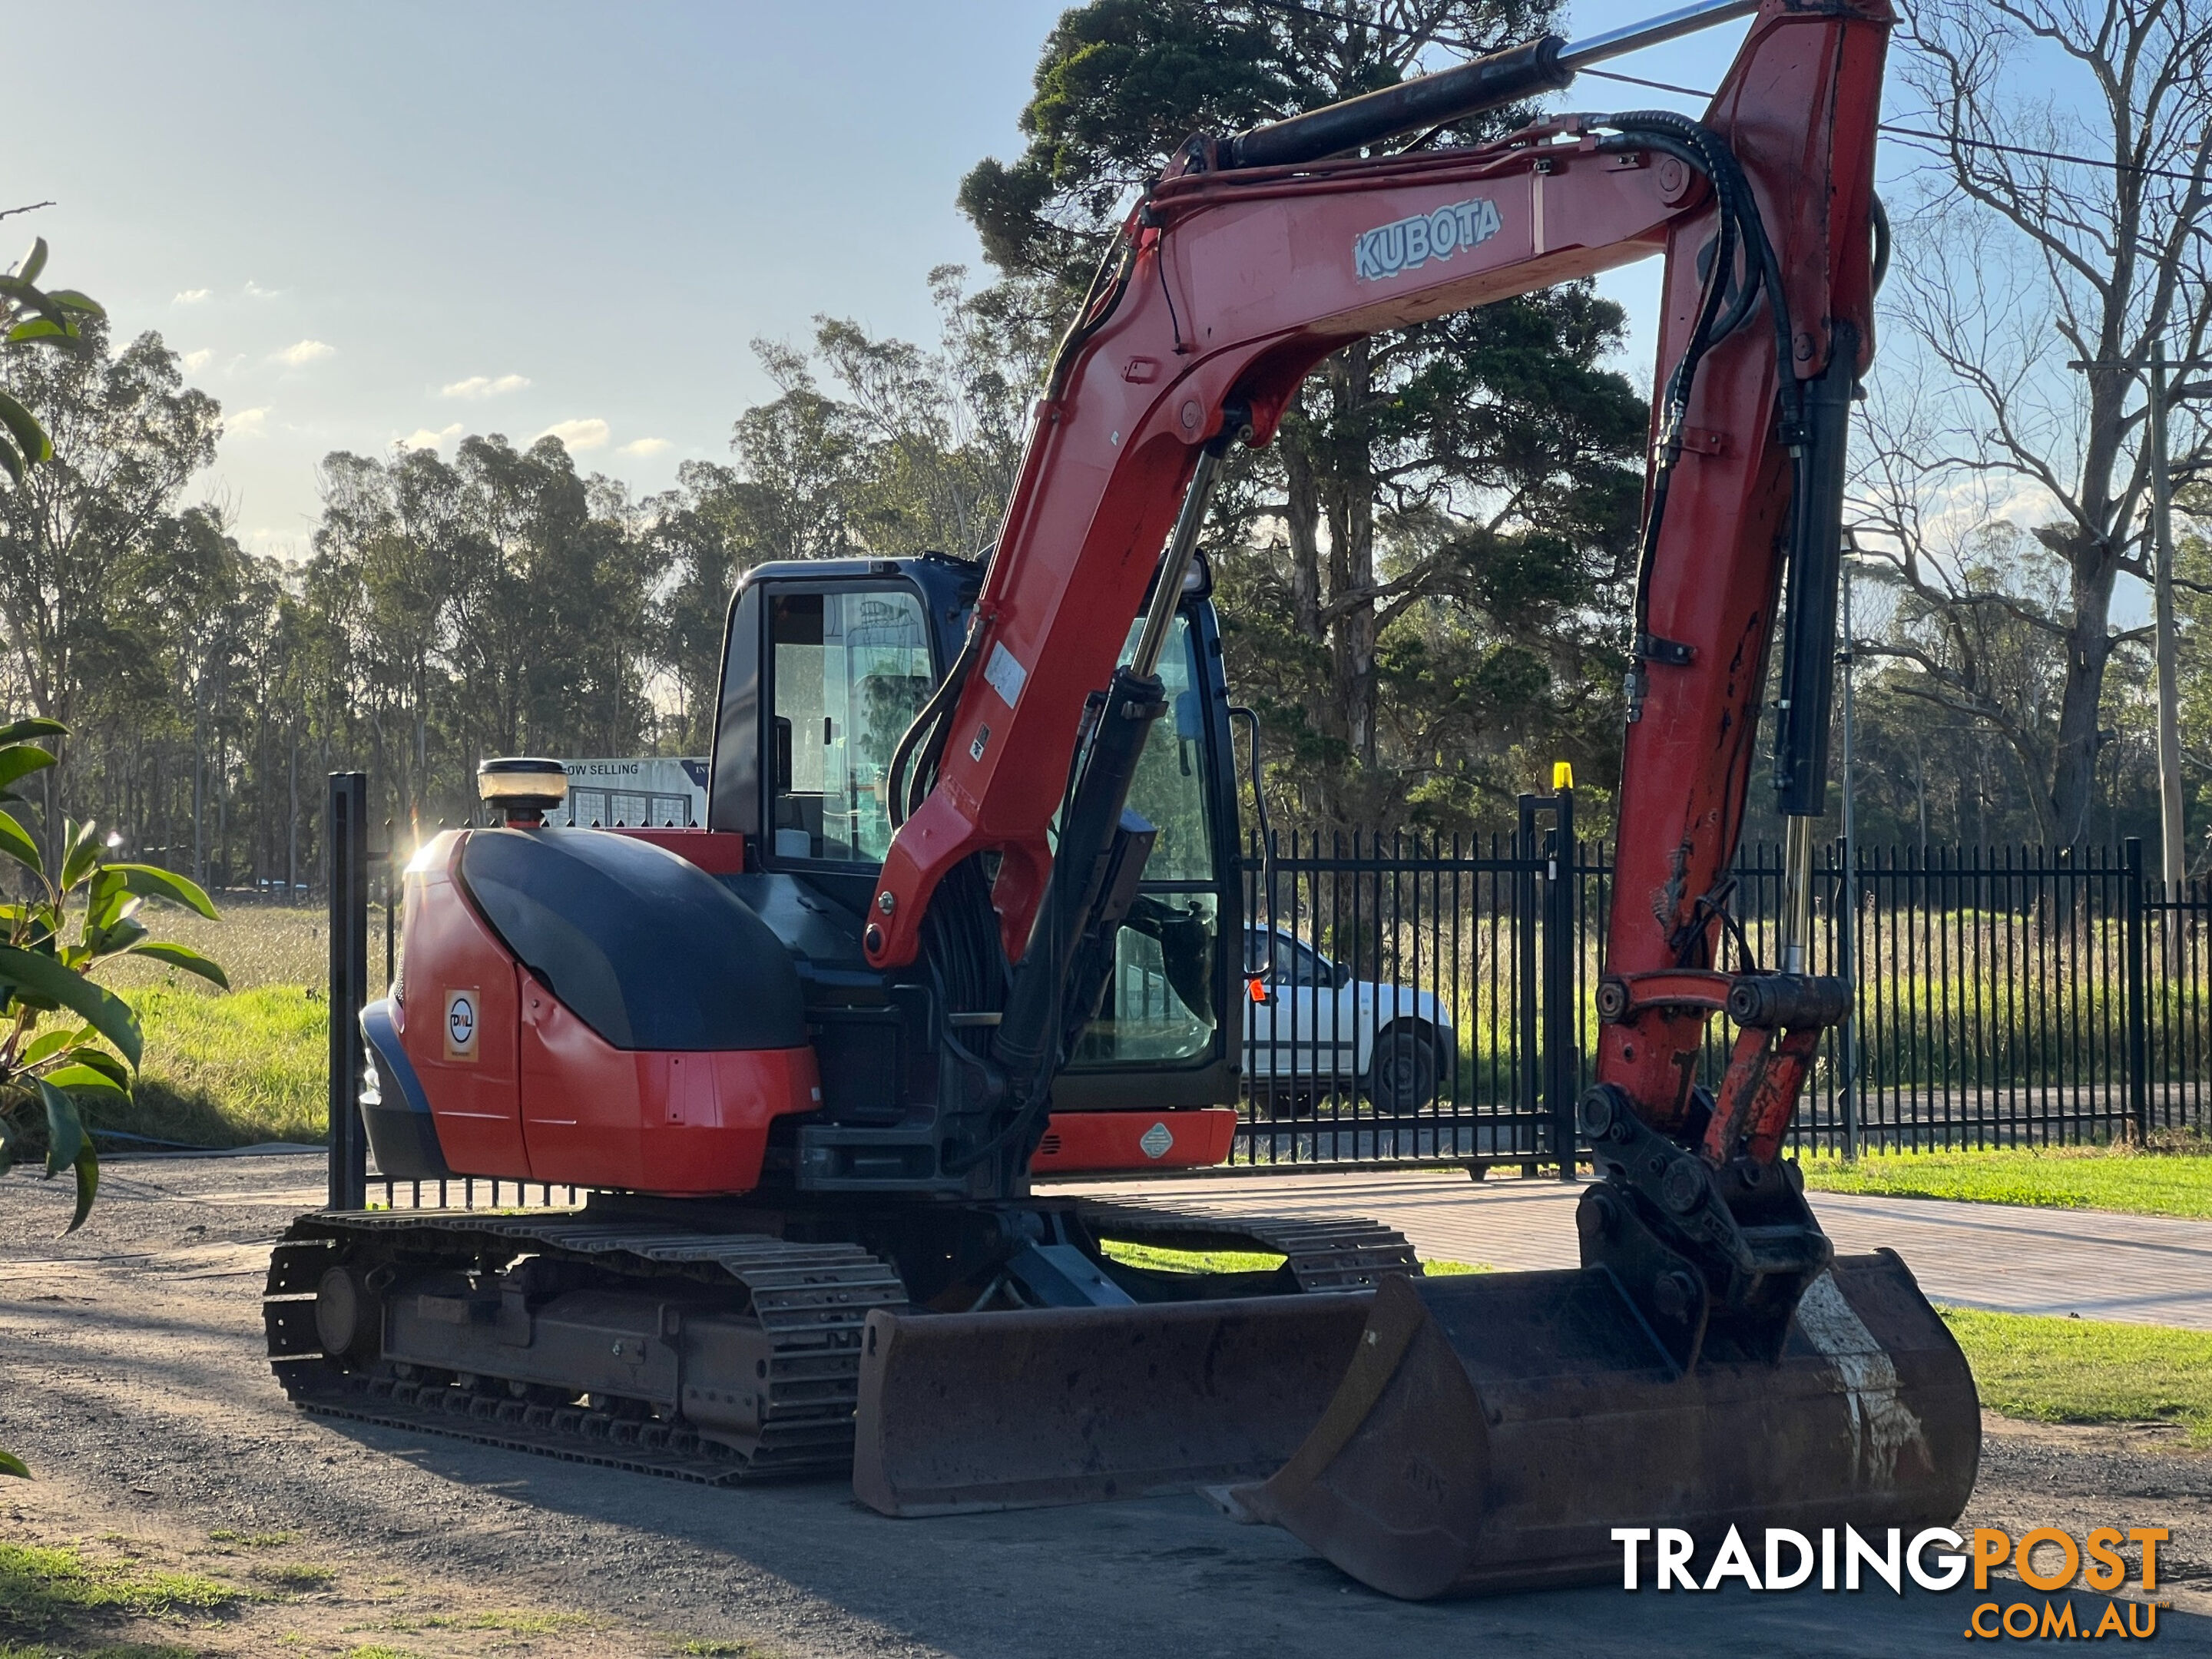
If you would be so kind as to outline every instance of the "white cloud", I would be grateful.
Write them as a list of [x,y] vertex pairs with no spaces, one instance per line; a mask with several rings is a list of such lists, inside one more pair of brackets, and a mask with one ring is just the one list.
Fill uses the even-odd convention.
[[445,443],[461,435],[464,430],[463,423],[454,422],[438,431],[423,428],[396,441],[397,447],[406,449],[437,449]]
[[224,428],[226,436],[258,436],[265,431],[269,406],[259,406],[236,411],[225,417]]
[[178,292],[173,298],[173,303],[181,305],[194,305],[205,301],[210,295],[211,289],[204,287]]
[[264,289],[249,278],[244,285],[242,291],[246,297],[258,299],[269,299],[279,296],[284,290]]
[[550,436],[556,438],[571,452],[599,448],[607,442],[611,434],[609,423],[602,419],[592,417],[557,422],[537,435],[540,438]]
[[495,378],[477,374],[441,387],[441,397],[479,401],[528,387],[532,383],[526,377],[512,373]]
[[212,359],[213,352],[209,349],[199,349],[183,354],[180,360],[184,367],[188,370],[196,371],[204,367]]
[[661,453],[671,447],[670,441],[657,437],[643,437],[618,447],[617,453],[640,458],[648,457]]
[[275,354],[276,360],[293,367],[301,367],[336,354],[336,348],[324,342],[314,339],[304,339]]

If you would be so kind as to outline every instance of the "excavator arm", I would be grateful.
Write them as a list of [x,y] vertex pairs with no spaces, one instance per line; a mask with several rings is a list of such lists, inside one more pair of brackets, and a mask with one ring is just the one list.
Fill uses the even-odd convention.
[[[903,822],[883,870],[865,948],[885,966],[935,950],[931,894],[963,860],[996,854],[994,905],[1014,971],[993,1051],[1005,1097],[977,1157],[1018,1168],[1141,868],[1151,827],[1127,810],[1128,775],[1163,699],[1152,668],[1226,447],[1268,441],[1303,376],[1344,343],[1663,252],[1667,266],[1634,619],[1615,890],[1599,997],[1598,1074],[1577,1115],[1600,1176],[1579,1197],[1580,1268],[1442,1278],[1382,1275],[1334,1396],[1287,1463],[1222,1498],[1247,1518],[1276,1522],[1368,1583],[1405,1596],[1575,1583],[1620,1572],[1621,1528],[1681,1528],[1708,1548],[1739,1526],[1914,1530],[1955,1520],[1974,1481],[1980,1419],[1971,1374],[1954,1340],[1893,1253],[1838,1259],[1778,1152],[1819,1036],[1844,1012],[1845,988],[1808,971],[1810,829],[1822,809],[1847,410],[1870,356],[1878,217],[1870,185],[1889,11],[1884,0],[1713,0],[1594,42],[1540,41],[1272,126],[1189,143],[1133,212],[1054,368],[963,659],[902,746]],[[1249,1310],[1212,1304],[1204,1364],[1164,1361],[1157,1325],[1100,1308],[1003,1314],[960,1328],[872,1316],[855,1491],[886,1513],[1044,1501],[1161,1480],[1152,1448],[1224,1447],[1222,1332]],[[1756,19],[1704,119],[1658,112],[1553,118],[1485,147],[1346,155],[1563,83],[1592,58],[1754,10]],[[1778,958],[1754,964],[1730,914],[1730,866],[1753,788],[1771,788],[1791,827]],[[967,1375],[1005,1376],[1036,1432],[939,1479],[945,1425],[910,1404],[956,1397],[933,1366],[951,1356]],[[1696,1080],[1708,1022],[1724,1009],[1741,1030],[1726,1077],[1710,1094]],[[1340,1332],[1313,1313],[1291,1347],[1334,1355]],[[1206,1380],[1149,1411],[1130,1392],[1196,1374]],[[1778,644],[1779,690],[1763,748],[1760,716]],[[1103,1424],[1131,1431],[1137,1453],[1103,1450]]]

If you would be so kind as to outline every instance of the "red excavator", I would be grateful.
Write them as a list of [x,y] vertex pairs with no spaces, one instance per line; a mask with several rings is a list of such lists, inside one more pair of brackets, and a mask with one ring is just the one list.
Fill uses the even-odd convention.
[[[265,1313],[276,1370],[303,1407],[710,1481],[851,1468],[862,1500],[898,1516],[1215,1486],[1227,1506],[1287,1527],[1366,1582],[1405,1596],[1577,1581],[1619,1570],[1613,1528],[1942,1525],[1964,1507],[1979,1455],[1978,1401],[1964,1358],[1895,1255],[1838,1259],[1780,1150],[1820,1036],[1844,1014],[1847,988],[1808,970],[1811,827],[1822,810],[1848,407],[1868,367],[1886,234],[1871,187],[1887,0],[1711,0],[1596,40],[1546,39],[1268,126],[1189,140],[1131,212],[1054,363],[992,556],[770,564],[748,574],[732,605],[706,828],[620,832],[543,826],[562,785],[550,763],[490,762],[482,781],[505,826],[441,834],[408,867],[402,976],[362,1021],[374,1079],[362,1109],[385,1176],[520,1177],[590,1189],[574,1211],[320,1212],[298,1221],[274,1253]],[[1402,1237],[1370,1223],[1256,1220],[1033,1194],[1032,1172],[1210,1164],[1225,1157],[1238,1081],[1240,896],[1229,708],[1199,529],[1229,448],[1267,444],[1304,374],[1347,342],[1664,252],[1666,272],[1595,1081],[1578,1115],[1598,1176],[1579,1200],[1580,1269],[1427,1279]],[[1552,117],[1492,144],[1389,144],[1562,86],[1596,59],[1756,12],[1705,118],[1656,112]],[[1770,785],[1790,828],[1778,961],[1723,970],[1735,846],[1756,786]],[[1285,1258],[1269,1273],[1163,1273],[1114,1260],[1113,1238],[1261,1249]],[[1696,1082],[1707,1024],[1724,1012],[1740,1030],[1717,1090]],[[1772,645],[1780,641],[1765,778],[1753,778]],[[1395,1042],[1449,1041],[1410,1017]]]

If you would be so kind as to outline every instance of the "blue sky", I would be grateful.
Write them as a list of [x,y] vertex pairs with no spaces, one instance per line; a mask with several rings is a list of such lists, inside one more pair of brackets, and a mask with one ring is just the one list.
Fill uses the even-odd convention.
[[[735,415],[772,392],[752,360],[751,337],[803,338],[817,312],[856,317],[874,331],[927,339],[934,331],[923,276],[940,262],[981,263],[953,200],[959,179],[984,154],[1012,157],[1039,46],[1061,8],[1054,0],[950,4],[585,4],[162,5],[86,0],[69,33],[84,74],[55,75],[37,52],[11,53],[0,75],[13,134],[1,207],[52,197],[59,205],[0,226],[0,240],[44,234],[55,248],[48,278],[101,299],[123,334],[158,329],[224,408],[230,428],[202,492],[227,503],[242,541],[258,552],[304,554],[317,511],[315,464],[333,448],[376,453],[417,434],[563,430],[580,465],[657,489],[687,456],[724,459]],[[1636,73],[1709,85],[1742,33],[1740,24],[1615,65]],[[1648,385],[1654,261],[1607,280],[1638,322],[1626,367]],[[1585,35],[1665,8],[1668,0],[1581,0],[1565,32]],[[1576,106],[1694,103],[1589,81],[1566,94]]]

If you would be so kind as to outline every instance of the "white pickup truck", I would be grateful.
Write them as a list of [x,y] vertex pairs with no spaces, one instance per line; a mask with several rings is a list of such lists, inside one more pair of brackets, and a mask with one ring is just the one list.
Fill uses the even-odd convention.
[[1292,1114],[1327,1093],[1363,1091],[1382,1115],[1411,1115],[1434,1102],[1456,1055],[1455,1037],[1445,1007],[1434,995],[1407,987],[1354,979],[1349,965],[1334,963],[1280,927],[1250,927],[1246,929],[1243,1064],[1255,1101],[1277,1115]]

